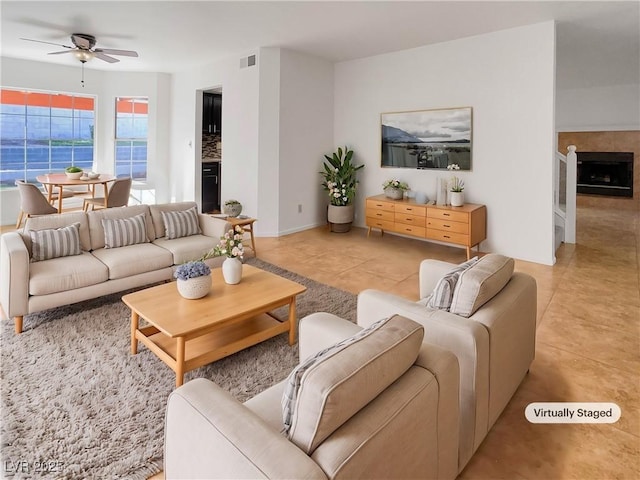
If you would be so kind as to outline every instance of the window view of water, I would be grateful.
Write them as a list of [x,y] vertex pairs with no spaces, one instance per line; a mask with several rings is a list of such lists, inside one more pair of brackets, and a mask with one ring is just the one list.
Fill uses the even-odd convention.
[[[73,165],[87,171],[94,170],[94,98],[90,97],[9,89],[0,89],[0,188],[15,188],[15,180],[22,179],[35,183],[38,175],[54,172],[63,172],[65,168]],[[130,176],[135,180],[147,180],[147,99],[118,97],[116,101],[116,141],[114,170],[117,177]]]

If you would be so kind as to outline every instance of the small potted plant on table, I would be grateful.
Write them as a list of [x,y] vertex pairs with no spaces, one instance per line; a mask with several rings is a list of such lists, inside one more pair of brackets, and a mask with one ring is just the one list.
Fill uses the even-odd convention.
[[177,280],[177,289],[181,296],[187,299],[197,299],[206,296],[210,291],[212,283],[211,272],[210,267],[200,260],[183,263],[175,269],[174,276]]
[[383,182],[383,190],[386,197],[393,199],[402,199],[404,195],[404,192],[408,190],[409,188],[408,184],[397,179],[393,179]]

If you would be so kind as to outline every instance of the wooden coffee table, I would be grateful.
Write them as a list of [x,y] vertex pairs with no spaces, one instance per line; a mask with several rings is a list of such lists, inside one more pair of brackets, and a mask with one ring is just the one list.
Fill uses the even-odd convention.
[[[188,300],[179,295],[175,281],[125,295],[121,299],[131,310],[131,354],[137,354],[139,340],[176,373],[176,388],[184,383],[184,373],[225,357],[285,332],[289,332],[289,344],[294,344],[296,336],[296,296],[306,290],[304,286],[249,265],[243,265],[242,281],[236,285],[229,285],[224,282],[220,268],[212,270],[213,287],[210,293],[202,299]],[[282,321],[269,312],[285,305],[289,305],[288,318]],[[139,325],[140,317],[151,325],[143,327]]]

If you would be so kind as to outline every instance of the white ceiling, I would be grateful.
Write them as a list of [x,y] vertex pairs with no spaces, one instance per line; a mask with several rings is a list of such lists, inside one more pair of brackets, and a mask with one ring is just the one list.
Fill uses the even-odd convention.
[[303,52],[337,62],[406,49],[549,20],[557,20],[557,84],[559,88],[571,88],[640,83],[640,1],[563,1],[508,2],[476,1],[359,1],[355,2],[305,1],[152,1],[4,1],[0,1],[2,56],[65,64],[77,62],[72,55],[47,56],[48,52],[60,50],[57,46],[24,41],[20,37],[70,45],[70,33],[84,33],[96,35],[98,47],[137,50],[139,58],[120,57],[121,63],[110,64],[94,59],[87,67],[107,70],[173,72],[213,62],[217,59],[243,55],[259,47],[281,47]]

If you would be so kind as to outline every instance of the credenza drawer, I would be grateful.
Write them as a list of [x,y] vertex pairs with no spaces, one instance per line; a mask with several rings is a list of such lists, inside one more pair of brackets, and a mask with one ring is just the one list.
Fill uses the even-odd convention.
[[394,229],[395,223],[391,220],[392,221],[377,219],[378,218],[366,217],[366,224],[368,227],[381,229],[382,230],[388,230],[390,231]]
[[467,213],[463,212],[457,212],[449,209],[429,208],[426,215],[430,218],[433,218],[458,222],[467,223],[469,222],[469,217]]
[[447,220],[443,220],[431,218],[427,219],[427,227],[430,229],[442,230],[443,231],[467,234],[469,233],[469,227],[468,223],[464,223]]
[[426,238],[427,238],[445,242],[453,243],[461,245],[469,245],[469,235],[454,232],[450,232],[439,230],[435,230],[427,227]]
[[404,224],[409,225],[413,225],[423,227],[426,225],[425,220],[427,219],[423,216],[415,215],[405,213],[401,213],[395,212],[394,219],[396,223]]
[[377,209],[373,209],[367,208],[366,211],[366,217],[374,218],[379,220],[383,220],[394,221],[394,211],[389,211]]
[[398,223],[396,222],[390,230],[400,233],[410,235],[421,237],[425,238],[426,228],[427,227],[409,225]]
[[395,207],[395,213],[402,213],[419,216],[425,217],[427,209],[426,206],[424,206],[413,204],[397,204]]
[[366,201],[366,210],[372,209],[376,209],[394,212],[395,210],[395,204],[392,202],[368,199]]

